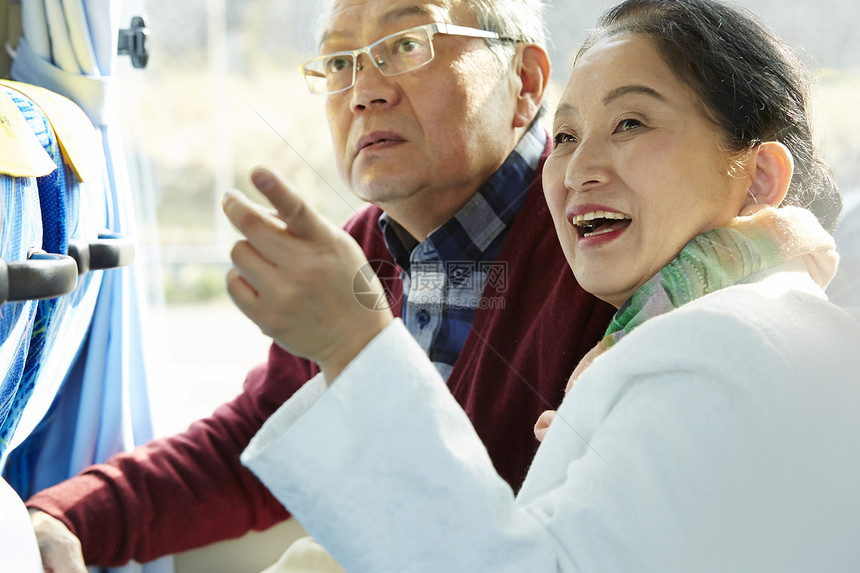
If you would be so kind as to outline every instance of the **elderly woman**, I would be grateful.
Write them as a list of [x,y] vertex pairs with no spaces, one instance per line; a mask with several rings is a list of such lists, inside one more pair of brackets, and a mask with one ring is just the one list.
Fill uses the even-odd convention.
[[[224,209],[251,242],[235,250],[229,288],[238,305],[280,343],[319,362],[323,370],[267,421],[242,458],[348,571],[843,571],[860,569],[860,502],[855,490],[860,474],[860,390],[848,362],[860,346],[860,326],[826,299],[822,290],[836,270],[836,254],[829,234],[840,209],[838,193],[814,149],[806,112],[807,94],[802,69],[781,42],[749,15],[711,0],[629,0],[606,13],[577,56],[553,121],[554,150],[544,169],[545,192],[561,244],[576,278],[586,289],[619,308],[605,338],[578,367],[557,415],[544,415],[538,429],[545,435],[521,491],[516,496],[495,472],[476,434],[429,362],[398,320],[335,294],[363,263],[359,250],[264,169],[253,178],[280,213],[277,221],[231,193]],[[274,290],[266,258],[274,236],[293,256],[340,261],[320,277],[297,276],[291,284]],[[278,291],[296,300],[289,318],[270,312],[265,293]]]

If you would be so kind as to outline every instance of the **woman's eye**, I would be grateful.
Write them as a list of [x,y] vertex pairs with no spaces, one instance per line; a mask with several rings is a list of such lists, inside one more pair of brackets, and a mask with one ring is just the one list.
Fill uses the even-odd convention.
[[569,143],[573,143],[577,142],[576,136],[566,133],[558,133],[553,137],[554,146],[556,147],[562,144]]
[[621,132],[628,131],[644,126],[639,120],[628,118],[620,121],[616,127],[615,132]]

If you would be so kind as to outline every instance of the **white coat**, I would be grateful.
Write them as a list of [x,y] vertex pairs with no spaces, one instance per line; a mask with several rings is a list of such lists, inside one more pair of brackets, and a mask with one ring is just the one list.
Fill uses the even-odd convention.
[[426,357],[398,320],[378,336],[331,385],[318,375],[265,423],[241,458],[349,572],[425,572],[836,571],[860,571],[860,375],[860,326],[828,301],[798,261],[768,273],[755,283],[728,287],[642,324],[592,364],[566,396],[517,497],[496,473],[478,437]]

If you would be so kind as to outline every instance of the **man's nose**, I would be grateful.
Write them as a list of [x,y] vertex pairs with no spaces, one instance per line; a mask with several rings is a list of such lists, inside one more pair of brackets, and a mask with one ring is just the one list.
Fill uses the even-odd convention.
[[376,60],[376,65],[369,59],[373,57],[367,54],[360,54],[356,66],[356,79],[352,88],[351,107],[354,112],[373,107],[382,107],[395,104],[399,96],[396,82],[391,78],[384,75],[377,66],[384,67],[385,61]]

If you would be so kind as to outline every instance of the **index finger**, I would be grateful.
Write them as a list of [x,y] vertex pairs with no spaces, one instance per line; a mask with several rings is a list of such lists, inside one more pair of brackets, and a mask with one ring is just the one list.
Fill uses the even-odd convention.
[[287,225],[289,232],[295,236],[302,239],[322,238],[329,230],[327,222],[294,191],[269,169],[262,167],[258,167],[251,173],[251,179],[255,186],[270,202],[276,210],[279,216]]
[[256,251],[271,264],[275,264],[285,252],[290,242],[300,240],[286,233],[287,224],[274,212],[266,209],[248,198],[238,190],[229,190],[222,196],[222,208],[229,221],[233,224],[236,229],[245,236]]

